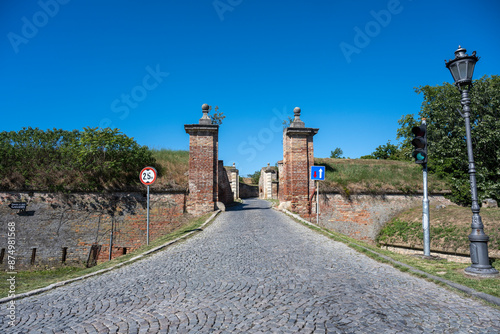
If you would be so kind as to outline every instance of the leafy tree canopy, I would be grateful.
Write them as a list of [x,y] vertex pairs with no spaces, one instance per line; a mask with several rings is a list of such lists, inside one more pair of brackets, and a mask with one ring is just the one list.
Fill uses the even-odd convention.
[[401,153],[401,151],[398,145],[391,144],[390,140],[386,143],[388,144],[378,146],[372,154],[359,157],[362,159],[372,159],[393,160],[404,160],[404,158]]
[[[212,106],[209,106],[209,110],[208,115],[211,119],[212,120],[212,124],[217,125],[221,125],[223,120],[226,116],[222,113],[224,112],[218,112],[219,108],[218,106],[215,106],[213,109]],[[213,110],[213,114],[211,114],[212,112]]]
[[343,158],[343,153],[342,149],[337,147],[338,148],[336,148],[332,151],[331,152],[330,158],[334,158],[339,159]]
[[259,184],[260,174],[261,176],[261,170],[257,170],[259,171],[256,171],[252,174],[248,174],[247,177],[252,179],[252,184]]
[[[462,110],[460,102],[461,97],[458,89],[453,85],[446,83],[439,86],[422,86],[415,89],[416,93],[423,94],[424,99],[419,114],[419,118],[426,118],[428,137],[429,170],[442,176],[448,180],[452,192],[451,199],[460,204],[470,205],[471,200],[468,170],[468,160],[466,144],[466,133],[464,120],[457,110]],[[471,111],[470,120],[479,199],[489,198],[500,199],[500,76],[494,75],[490,77],[486,76],[473,81],[474,86],[470,92],[471,104]],[[415,119],[414,114],[402,116],[399,122],[400,127],[397,132],[397,138],[402,140],[401,149],[411,156],[412,147],[411,142],[414,136],[411,132],[413,126],[420,124],[420,120]]]
[[84,128],[84,132],[76,130],[70,131],[55,129],[46,131],[29,127],[18,131],[0,132],[0,188],[7,190],[89,191],[113,189],[123,189],[138,184],[138,174],[142,168],[149,165],[154,167],[161,173],[161,168],[156,163],[151,152],[147,147],[138,145],[133,138],[129,138],[117,129],[110,129]]

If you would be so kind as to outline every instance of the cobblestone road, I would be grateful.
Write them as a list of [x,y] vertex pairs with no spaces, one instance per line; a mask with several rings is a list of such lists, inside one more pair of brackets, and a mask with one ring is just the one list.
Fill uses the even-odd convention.
[[[149,258],[103,275],[61,287],[44,294],[16,301],[18,324],[10,328],[4,315],[0,321],[0,333],[459,333],[500,333],[500,311],[374,261],[346,247],[306,228],[280,213],[270,209],[267,202],[247,199],[241,208],[223,213],[204,231],[184,242],[175,245]],[[6,304],[2,304],[2,316],[6,310]]]

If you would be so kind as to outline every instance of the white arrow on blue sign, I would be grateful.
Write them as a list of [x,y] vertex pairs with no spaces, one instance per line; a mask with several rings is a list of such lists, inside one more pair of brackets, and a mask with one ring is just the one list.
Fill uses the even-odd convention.
[[311,166],[311,180],[325,180],[325,167],[323,166]]

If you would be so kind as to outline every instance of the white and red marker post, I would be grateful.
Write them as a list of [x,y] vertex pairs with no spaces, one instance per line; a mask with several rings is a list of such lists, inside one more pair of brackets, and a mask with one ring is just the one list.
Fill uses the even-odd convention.
[[149,186],[153,184],[156,180],[157,176],[157,172],[155,168],[151,167],[146,167],[141,170],[140,175],[140,182],[147,186],[147,245],[149,245],[149,217],[150,197]]

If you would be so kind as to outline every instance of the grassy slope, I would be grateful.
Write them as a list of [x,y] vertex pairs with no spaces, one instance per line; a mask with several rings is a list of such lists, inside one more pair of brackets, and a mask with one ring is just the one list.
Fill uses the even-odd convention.
[[[422,193],[423,188],[422,173],[422,168],[412,162],[384,160],[360,159],[343,159],[315,158],[315,165],[321,165],[326,167],[326,178],[324,182],[320,182],[320,186],[323,191],[330,191],[342,193],[347,195],[361,193],[386,194],[392,193],[411,194]],[[430,193],[439,193],[446,192],[447,187],[444,181],[429,173],[428,184]]]
[[[469,243],[468,236],[471,231],[470,224],[471,226],[472,213],[469,207],[463,207],[456,205],[449,205],[443,208],[439,208],[431,204],[429,208],[430,226],[431,249],[438,249],[453,253],[465,254],[469,252]],[[422,206],[407,211],[399,215],[385,225],[379,234],[378,242],[382,244],[394,244],[398,245],[423,247],[422,212]],[[490,238],[488,245],[490,252],[500,255],[500,208],[483,208],[480,213],[485,228],[485,232]]]
[[187,189],[188,185],[188,174],[187,176],[189,161],[189,151],[177,150],[162,149],[158,150],[153,150],[153,156],[162,167],[163,169],[163,173],[151,187],[154,190],[160,190],[177,189],[182,190]]

